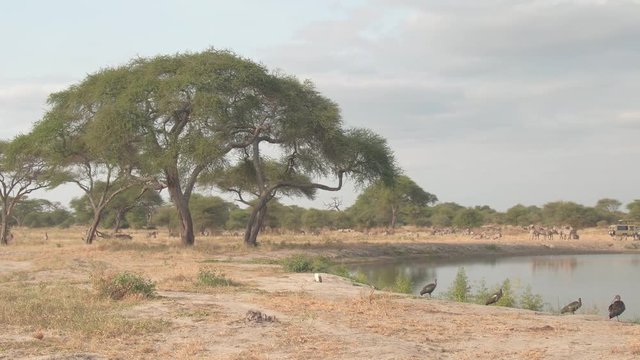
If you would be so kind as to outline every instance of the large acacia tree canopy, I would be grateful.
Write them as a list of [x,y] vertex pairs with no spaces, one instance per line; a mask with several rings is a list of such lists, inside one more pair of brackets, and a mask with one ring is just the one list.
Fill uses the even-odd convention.
[[[276,192],[312,196],[316,189],[335,190],[342,188],[343,177],[349,177],[358,185],[379,179],[392,180],[397,171],[392,153],[383,138],[366,129],[344,129],[338,105],[318,92],[310,81],[302,82],[291,76],[270,72],[263,66],[229,52],[211,49],[203,52],[135,59],[126,65],[114,68],[107,68],[89,76],[82,82],[50,96],[51,109],[37,126],[36,131],[51,138],[52,153],[59,154],[58,163],[85,164],[90,161],[100,161],[103,168],[139,178],[153,178],[159,184],[167,187],[181,219],[181,234],[185,243],[193,244],[192,228],[188,205],[192,190],[202,174],[214,175],[218,169],[239,166],[242,162],[252,161],[255,192],[266,199],[275,196]],[[312,182],[326,177],[338,179],[338,185],[330,186]]]

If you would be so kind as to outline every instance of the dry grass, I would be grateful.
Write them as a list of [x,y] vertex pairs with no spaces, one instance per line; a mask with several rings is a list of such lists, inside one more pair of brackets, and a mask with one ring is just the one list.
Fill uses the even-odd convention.
[[[286,273],[276,263],[294,254],[305,253],[311,257],[322,255],[334,260],[407,255],[455,256],[497,252],[505,253],[543,249],[539,242],[529,241],[526,232],[512,229],[496,240],[480,240],[461,235],[433,236],[420,229],[403,229],[394,235],[351,233],[330,233],[319,235],[261,235],[259,248],[245,248],[239,236],[198,237],[194,247],[185,248],[175,239],[162,234],[156,238],[147,238],[144,231],[128,231],[134,240],[99,239],[92,245],[85,245],[81,239],[84,228],[34,230],[14,229],[15,240],[0,253],[0,325],[3,329],[0,345],[0,357],[17,358],[54,354],[92,353],[109,358],[146,359],[150,358],[293,359],[420,358],[426,353],[438,354],[433,358],[473,359],[494,358],[544,359],[557,357],[559,343],[544,347],[550,339],[568,337],[566,342],[589,346],[600,343],[600,335],[581,340],[600,329],[604,335],[626,336],[626,340],[613,347],[597,348],[598,356],[612,354],[621,359],[640,356],[640,326],[581,320],[577,317],[545,317],[543,323],[535,316],[513,310],[489,309],[374,291],[328,275],[322,284],[314,283],[309,274]],[[91,276],[100,271],[112,274],[127,272],[138,274],[155,282],[159,295],[156,299],[126,298],[119,302],[95,296],[92,290]],[[595,229],[581,232],[581,241],[553,242],[554,246],[580,246],[585,249],[623,249],[623,242],[613,242]],[[249,309],[262,311],[277,318],[279,322],[266,324],[247,324],[243,317]],[[225,284],[227,279],[242,286],[201,286],[199,274],[208,274],[216,285]],[[529,346],[502,349],[502,338],[515,337]],[[46,230],[49,240],[42,240]]]
[[39,285],[26,285],[3,286],[0,295],[0,323],[12,326],[23,326],[38,330],[74,332],[85,335],[110,337],[138,335],[143,333],[160,331],[168,325],[160,321],[150,320],[130,320],[118,315],[117,310],[122,307],[110,301],[101,299],[93,295],[90,291],[65,284]]

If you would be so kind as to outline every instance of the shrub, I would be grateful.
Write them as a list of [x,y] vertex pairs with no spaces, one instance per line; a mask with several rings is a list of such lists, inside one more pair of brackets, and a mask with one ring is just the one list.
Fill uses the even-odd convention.
[[468,278],[465,271],[464,267],[460,267],[456,275],[454,282],[445,294],[445,298],[456,301],[461,302],[466,302],[468,298],[469,290],[470,288]]
[[404,274],[402,273],[401,273],[396,276],[394,284],[394,290],[395,292],[404,293],[410,294],[412,291],[413,284],[410,278]]
[[520,308],[536,311],[542,311],[544,304],[542,296],[539,294],[532,294],[532,290],[530,285],[526,287],[526,288],[520,297]]
[[100,295],[116,300],[120,300],[126,296],[135,295],[144,298],[149,298],[155,296],[155,284],[154,282],[139,275],[125,271],[114,275],[106,275],[102,274],[93,277],[93,285]]
[[236,283],[226,277],[225,274],[218,270],[214,269],[200,269],[198,275],[197,280],[197,284],[211,287],[226,286],[233,286],[237,285]]
[[333,265],[331,261],[327,258],[323,256],[319,256],[311,257],[307,255],[301,254],[297,254],[281,260],[281,263],[286,271],[299,273],[306,272],[328,272]]
[[[506,278],[503,282],[502,287],[503,296],[496,302],[496,306],[511,307],[516,307],[516,303],[515,296],[514,292],[512,288],[510,279]],[[498,291],[498,289],[495,290]]]

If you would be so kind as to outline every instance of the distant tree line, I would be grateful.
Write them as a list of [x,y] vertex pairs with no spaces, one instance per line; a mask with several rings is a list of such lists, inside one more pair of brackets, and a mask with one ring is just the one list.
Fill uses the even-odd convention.
[[[533,224],[547,226],[557,226],[570,225],[576,228],[603,226],[621,221],[640,222],[640,200],[635,200],[625,206],[627,211],[622,211],[622,203],[613,199],[601,199],[592,207],[566,201],[549,202],[540,207],[516,205],[503,212],[497,211],[488,206],[465,207],[452,202],[435,203],[437,198],[433,195],[425,192],[405,176],[399,183],[410,184],[412,191],[403,194],[397,189],[394,197],[388,195],[394,191],[385,188],[381,183],[372,184],[361,192],[353,205],[343,210],[331,209],[308,209],[293,205],[285,205],[276,200],[271,203],[263,223],[263,229],[280,232],[311,233],[325,229],[350,229],[361,230],[378,227],[402,226],[475,228],[485,225],[503,225],[526,226]],[[102,226],[115,229],[130,228],[139,229],[164,228],[173,233],[178,232],[179,220],[172,206],[164,203],[155,191],[143,198],[138,198],[134,190],[122,195],[105,210]],[[93,213],[85,196],[71,200],[71,212],[59,204],[40,199],[28,199],[19,203],[15,208],[12,223],[17,226],[34,227],[68,226],[74,224],[85,225],[91,222]],[[251,208],[242,208],[233,202],[227,201],[217,196],[210,196],[194,193],[190,205],[195,231],[200,234],[230,231],[237,234],[242,232],[251,213]],[[411,195],[417,195],[418,201]]]

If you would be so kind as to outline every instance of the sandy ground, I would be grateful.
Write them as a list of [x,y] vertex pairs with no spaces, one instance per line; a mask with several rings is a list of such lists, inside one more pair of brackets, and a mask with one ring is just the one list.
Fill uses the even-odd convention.
[[[0,249],[0,275],[22,272],[28,281],[44,283],[62,281],[87,287],[92,269],[98,264],[112,271],[135,271],[157,281],[158,298],[138,302],[124,312],[127,317],[161,318],[167,321],[167,329],[135,338],[89,339],[69,342],[69,334],[45,330],[43,339],[34,339],[31,328],[9,327],[0,332],[0,359],[396,359],[640,359],[640,325],[628,322],[611,321],[600,316],[581,314],[562,316],[525,310],[457,303],[377,291],[334,275],[322,274],[323,283],[314,282],[313,274],[285,273],[279,265],[264,264],[266,259],[281,258],[293,253],[323,254],[341,261],[356,261],[414,255],[429,258],[479,256],[491,254],[512,255],[606,252],[639,252],[631,240],[616,241],[606,236],[606,229],[583,231],[580,240],[531,240],[526,232],[513,228],[497,239],[483,239],[465,235],[434,236],[425,231],[403,230],[391,236],[350,233],[332,233],[314,237],[286,236],[262,236],[263,245],[257,249],[245,249],[238,238],[213,237],[198,239],[195,247],[187,249],[177,245],[178,239],[148,239],[141,233],[133,233],[134,238],[130,243],[101,240],[88,247],[67,233],[49,233],[49,241],[43,242],[38,234],[17,231],[16,242]],[[199,270],[205,268],[220,271],[243,286],[206,289],[196,288],[193,284]],[[273,318],[262,321],[247,318],[248,311],[258,311]],[[41,346],[37,342],[49,342],[50,346]]]

